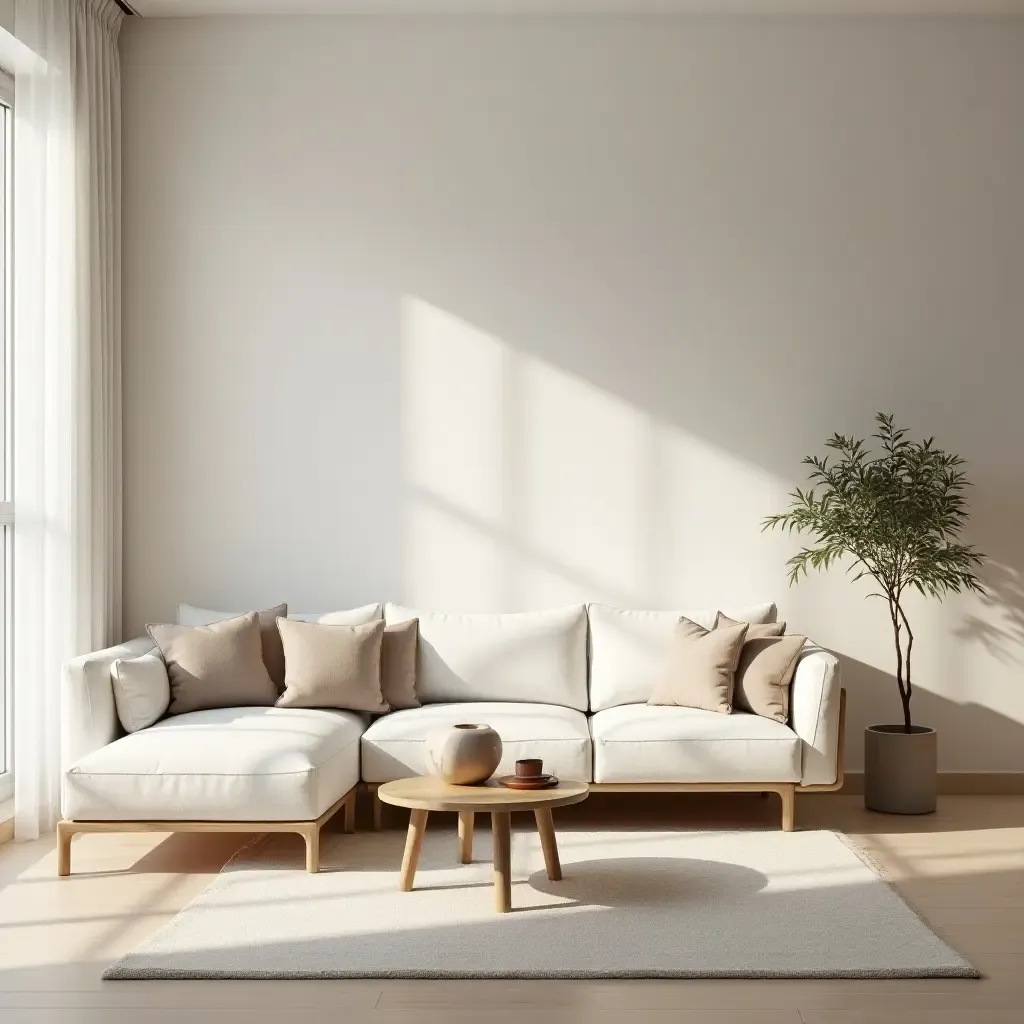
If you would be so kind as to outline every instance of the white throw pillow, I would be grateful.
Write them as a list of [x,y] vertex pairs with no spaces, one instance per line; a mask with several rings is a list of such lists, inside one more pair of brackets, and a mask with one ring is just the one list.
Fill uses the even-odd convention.
[[586,609],[583,605],[534,612],[499,614],[464,614],[421,611],[388,603],[384,611],[387,626],[414,619],[420,620],[416,670],[416,695],[422,703],[477,701],[529,702],[559,705],[585,712],[587,705]]
[[133,733],[152,725],[162,717],[167,710],[170,702],[170,685],[166,664],[158,652],[151,652],[135,658],[115,660],[111,667],[111,680],[117,713],[122,725],[127,733]]
[[[588,609],[590,632],[590,711],[595,712],[620,705],[647,702],[664,670],[676,624],[684,617],[709,630],[714,628],[718,609],[666,611],[625,610],[598,604],[589,604]],[[773,622],[777,616],[776,604],[770,603],[724,611],[734,620],[753,624]]]

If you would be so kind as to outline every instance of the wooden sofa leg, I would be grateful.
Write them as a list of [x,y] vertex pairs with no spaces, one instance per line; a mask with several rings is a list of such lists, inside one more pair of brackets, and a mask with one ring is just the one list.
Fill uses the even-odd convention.
[[303,834],[306,846],[306,871],[312,873],[317,873],[320,868],[320,829],[318,825],[314,824],[305,829]]
[[791,785],[779,790],[782,807],[782,830],[788,832],[793,831],[795,827],[795,786]]
[[70,875],[71,867],[71,843],[76,832],[73,822],[67,821],[59,821],[57,827],[57,874],[61,877],[66,877]]
[[382,828],[383,804],[378,795],[378,789],[375,785],[371,791],[372,795],[373,809],[373,829],[379,832]]
[[356,813],[357,807],[356,792],[354,789],[344,806],[344,820],[343,829],[345,834],[353,834],[356,830]]

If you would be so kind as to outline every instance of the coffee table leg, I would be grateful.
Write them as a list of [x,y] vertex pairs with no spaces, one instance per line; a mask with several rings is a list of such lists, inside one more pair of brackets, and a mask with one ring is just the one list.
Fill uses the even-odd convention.
[[494,890],[495,910],[499,913],[508,913],[511,909],[510,832],[510,813],[494,811],[492,815],[492,826],[494,849]]
[[400,891],[411,891],[413,887],[416,869],[425,831],[429,811],[418,809],[413,809],[410,815],[410,820],[401,870],[400,885]]
[[474,811],[459,812],[458,823],[459,853],[459,862],[463,864],[473,863],[473,847]]
[[562,876],[551,809],[536,809],[535,817],[542,848],[547,874],[550,880],[557,881],[562,880]]

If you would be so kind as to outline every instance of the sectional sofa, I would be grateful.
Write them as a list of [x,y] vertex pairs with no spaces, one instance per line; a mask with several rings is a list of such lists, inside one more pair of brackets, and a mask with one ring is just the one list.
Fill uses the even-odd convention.
[[[69,874],[71,838],[81,831],[293,831],[305,837],[308,870],[318,870],[320,826],[344,808],[346,832],[354,830],[356,788],[363,783],[371,792],[387,781],[425,773],[424,739],[437,728],[465,721],[484,722],[498,730],[505,750],[498,772],[510,772],[516,758],[543,757],[547,771],[611,792],[756,791],[780,794],[783,830],[793,829],[795,795],[802,791],[838,789],[842,784],[844,699],[836,657],[808,642],[792,678],[788,724],[739,711],[731,714],[647,704],[675,625],[682,615],[712,629],[717,610],[630,611],[597,604],[514,614],[449,614],[392,605],[370,605],[344,614],[351,626],[382,617],[390,624],[419,619],[415,691],[422,706],[373,717],[347,711],[257,707],[210,710],[166,717],[149,727],[124,736],[110,684],[115,660],[138,657],[154,647],[147,637],[77,659],[64,666],[63,779],[64,820],[59,824],[58,873]],[[722,610],[732,618],[757,624],[776,620],[775,605]],[[183,605],[178,621],[196,625],[196,611]],[[379,828],[381,804],[374,799],[374,822]]]

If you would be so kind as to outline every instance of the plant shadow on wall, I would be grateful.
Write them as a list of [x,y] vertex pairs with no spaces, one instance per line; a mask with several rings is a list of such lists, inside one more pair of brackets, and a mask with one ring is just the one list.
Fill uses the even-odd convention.
[[987,592],[979,596],[979,603],[985,614],[968,614],[955,632],[960,639],[980,643],[997,660],[1004,664],[1019,666],[1024,670],[1024,581],[1019,571],[1001,563],[989,562],[981,575]]
[[[914,691],[915,714],[921,722],[943,723],[939,744],[940,763],[947,772],[969,772],[975,768],[975,753],[979,742],[1002,755],[1020,749],[1024,743],[1024,724],[987,706],[968,700],[954,700],[923,687],[929,682],[925,679]],[[834,652],[840,660],[843,684],[851,696],[848,703],[847,734],[851,747],[867,727],[898,718],[899,701],[895,674],[843,653],[841,649]],[[851,751],[852,755],[848,769],[860,771],[859,751]],[[1016,766],[1009,761],[1001,768],[997,766],[991,770],[1016,771]]]

